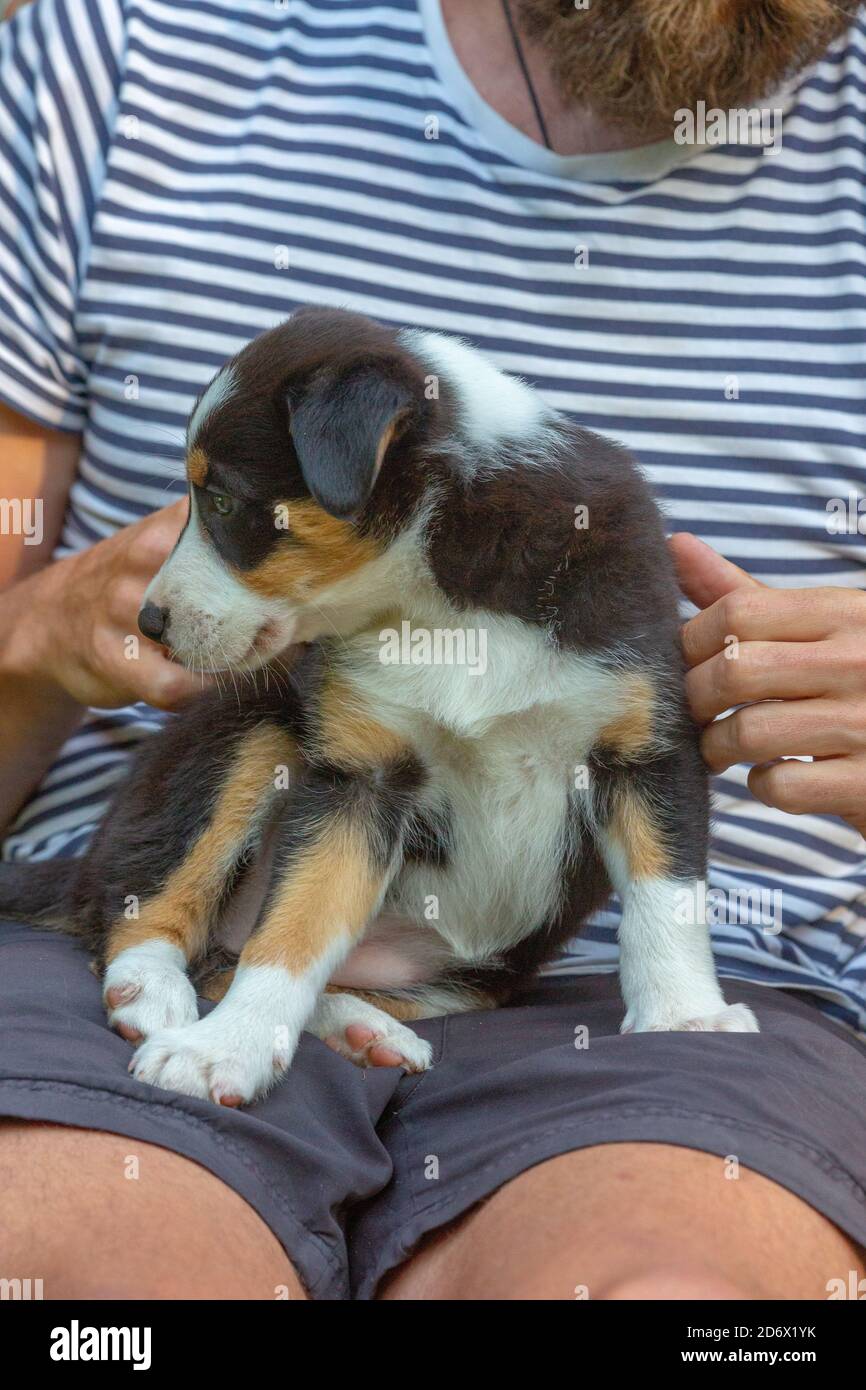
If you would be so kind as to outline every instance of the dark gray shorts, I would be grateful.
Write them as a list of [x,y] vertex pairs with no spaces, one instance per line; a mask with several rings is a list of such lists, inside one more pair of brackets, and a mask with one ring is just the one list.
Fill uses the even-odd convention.
[[547,1158],[586,1146],[625,1141],[662,1142],[731,1156],[789,1189],[840,1226],[855,1242],[866,1245],[866,1047],[820,1015],[807,997],[728,981],[728,998],[751,1003],[762,1025],[762,1034],[617,1034],[622,1014],[617,982],[611,975],[540,982],[507,1009],[432,1020],[414,1026],[435,1044],[435,1066],[421,1077],[381,1068],[363,1072],[307,1033],[289,1075],[269,1097],[245,1111],[229,1110],[139,1084],[126,1071],[132,1048],[106,1028],[98,984],[82,951],[66,938],[0,923],[0,1114],[105,1130],[157,1144],[197,1161],[245,1198],[269,1225],[314,1297],[370,1299],[385,1273],[402,1262],[423,1235],[449,1222],[516,1175]]

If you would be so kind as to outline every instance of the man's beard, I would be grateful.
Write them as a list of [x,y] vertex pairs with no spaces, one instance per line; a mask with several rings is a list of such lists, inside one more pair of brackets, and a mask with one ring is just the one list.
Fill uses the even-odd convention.
[[677,110],[695,110],[698,102],[727,111],[753,105],[779,91],[785,81],[819,58],[832,40],[844,32],[860,7],[861,0],[590,0],[587,9],[576,9],[573,0],[518,0],[522,32],[545,49],[563,99],[616,126],[641,132],[669,133]]

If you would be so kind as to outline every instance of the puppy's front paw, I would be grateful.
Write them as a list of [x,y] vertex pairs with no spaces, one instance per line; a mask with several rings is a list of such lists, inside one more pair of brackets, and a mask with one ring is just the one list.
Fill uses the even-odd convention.
[[183,1027],[194,1022],[199,1017],[195,991],[186,974],[184,957],[178,948],[164,941],[154,940],[120,952],[106,969],[103,984],[103,992],[109,1025],[128,1041],[136,1042],[162,1029]]
[[286,1069],[288,1059],[275,1048],[267,1049],[252,1042],[247,1046],[237,1038],[227,1037],[220,1028],[213,1025],[214,1014],[185,1028],[168,1028],[153,1034],[136,1051],[129,1068],[138,1080],[163,1089],[210,1100],[228,1107],[246,1105],[267,1092]]
[[676,1031],[696,1031],[756,1033],[760,1031],[756,1017],[750,1008],[743,1004],[733,1004],[705,1013],[697,1014],[692,1017],[677,1017],[674,1013],[669,1017],[659,1016],[650,1012],[632,1019],[627,1016],[622,1026],[621,1032]]
[[699,1031],[756,1033],[760,1031],[758,1022],[752,1010],[744,1004],[729,1005],[714,1013],[686,1020],[672,1031]]

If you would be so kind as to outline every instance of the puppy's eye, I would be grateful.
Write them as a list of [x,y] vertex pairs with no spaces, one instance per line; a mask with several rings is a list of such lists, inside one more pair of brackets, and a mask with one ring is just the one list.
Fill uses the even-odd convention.
[[216,512],[222,516],[227,516],[231,514],[235,507],[235,503],[234,499],[225,494],[217,493],[209,493],[210,502]]

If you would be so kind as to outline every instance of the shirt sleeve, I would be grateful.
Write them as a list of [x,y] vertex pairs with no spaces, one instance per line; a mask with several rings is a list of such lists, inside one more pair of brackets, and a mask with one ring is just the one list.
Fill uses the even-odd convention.
[[88,400],[88,368],[77,328],[78,296],[90,253],[92,222],[101,187],[116,114],[125,42],[124,0],[36,0],[0,26],[0,400],[45,426],[78,433],[86,420]]

